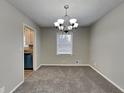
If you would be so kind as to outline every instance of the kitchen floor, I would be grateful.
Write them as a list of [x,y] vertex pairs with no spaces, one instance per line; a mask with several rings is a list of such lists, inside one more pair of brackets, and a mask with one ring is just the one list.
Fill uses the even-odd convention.
[[[38,71],[34,72],[33,73],[31,76],[26,79],[25,78],[25,82],[13,93],[123,93],[115,87],[100,75],[91,68],[89,67],[41,67]],[[30,71],[29,72],[30,74]]]
[[31,76],[33,72],[33,70],[25,70],[24,73],[25,79]]

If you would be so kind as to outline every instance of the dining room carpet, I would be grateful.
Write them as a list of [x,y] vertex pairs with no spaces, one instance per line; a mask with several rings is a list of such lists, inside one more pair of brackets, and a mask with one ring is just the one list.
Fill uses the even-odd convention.
[[115,87],[100,75],[91,68],[87,66],[85,67],[74,67],[54,66],[44,66],[42,67],[31,75],[30,77],[26,78],[24,82],[14,93],[123,93]]

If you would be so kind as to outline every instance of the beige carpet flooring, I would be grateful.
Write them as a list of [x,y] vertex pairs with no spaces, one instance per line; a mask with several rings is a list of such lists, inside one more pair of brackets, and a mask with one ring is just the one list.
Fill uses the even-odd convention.
[[24,84],[23,84],[13,93],[122,93],[115,87],[107,81],[92,69],[93,68],[87,67],[41,67],[38,71],[34,72],[33,73],[30,77],[25,80]]

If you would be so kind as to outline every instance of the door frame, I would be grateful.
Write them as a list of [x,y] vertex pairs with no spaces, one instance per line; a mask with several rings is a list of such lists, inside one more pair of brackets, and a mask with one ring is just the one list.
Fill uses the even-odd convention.
[[24,78],[24,31],[25,27],[27,27],[31,29],[33,30],[31,31],[34,31],[33,35],[34,33],[34,37],[33,40],[34,38],[33,43],[33,71],[36,71],[37,67],[37,63],[36,50],[36,29],[35,29],[32,27],[24,23],[23,24],[23,80]]

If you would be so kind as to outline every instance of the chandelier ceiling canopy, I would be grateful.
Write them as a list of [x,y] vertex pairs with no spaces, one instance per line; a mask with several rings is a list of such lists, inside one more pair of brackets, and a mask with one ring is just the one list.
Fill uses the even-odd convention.
[[60,31],[67,33],[70,31],[72,31],[72,29],[76,29],[78,26],[77,19],[73,18],[72,18],[68,15],[67,10],[69,9],[69,5],[65,5],[64,7],[65,11],[65,16],[63,18],[56,20],[58,21],[54,23],[54,26]]

